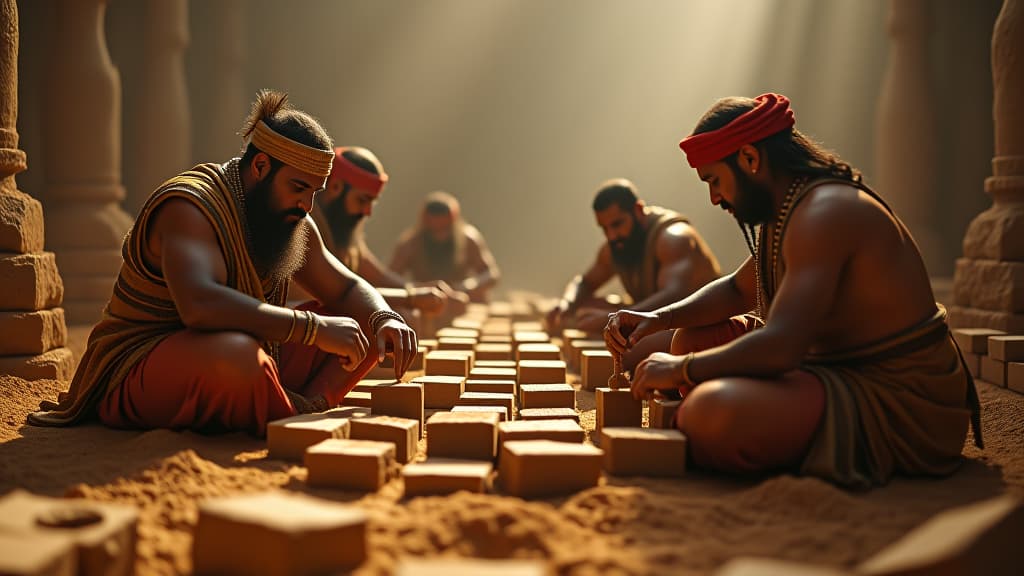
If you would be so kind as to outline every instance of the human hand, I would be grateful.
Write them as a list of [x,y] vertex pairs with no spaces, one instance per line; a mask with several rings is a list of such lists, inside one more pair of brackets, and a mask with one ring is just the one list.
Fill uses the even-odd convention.
[[321,323],[320,324],[314,344],[320,349],[338,356],[341,360],[342,367],[349,371],[353,370],[361,363],[368,353],[369,343],[358,322],[349,317],[311,315],[312,321]]
[[448,298],[444,292],[436,287],[429,286],[427,287],[412,287],[408,289],[409,295],[409,303],[411,307],[419,310],[427,315],[437,315],[441,313],[447,303]]
[[545,316],[545,325],[549,334],[553,335],[557,335],[561,333],[564,323],[564,318],[568,315],[569,303],[565,300],[560,300],[558,304],[547,312]]
[[600,333],[607,322],[609,314],[607,309],[597,308],[581,308],[575,312],[575,328],[584,332],[591,334]]
[[630,349],[642,338],[651,334],[667,329],[666,323],[656,314],[652,312],[640,312],[625,310],[620,311],[609,314],[603,331],[604,339],[608,348],[612,353],[621,355]]
[[415,331],[406,324],[395,319],[390,319],[379,327],[376,336],[376,342],[378,354],[378,363],[383,361],[386,353],[392,353],[396,380],[400,380],[414,359],[418,351],[418,340]]
[[678,389],[683,382],[680,374],[682,361],[682,357],[662,352],[655,352],[639,363],[633,371],[633,378],[631,384],[631,389],[634,399],[647,399],[654,391],[661,390]]

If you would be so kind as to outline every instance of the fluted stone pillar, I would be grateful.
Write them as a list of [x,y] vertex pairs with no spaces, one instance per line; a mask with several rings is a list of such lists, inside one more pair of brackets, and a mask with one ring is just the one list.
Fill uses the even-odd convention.
[[139,70],[138,99],[134,104],[130,138],[134,153],[134,164],[128,190],[128,207],[133,213],[137,211],[156,187],[165,180],[191,167],[191,123],[185,75],[184,54],[189,41],[187,0],[146,0],[142,35],[144,39],[142,63]]
[[109,299],[121,262],[121,243],[133,220],[119,205],[125,196],[121,181],[121,90],[119,76],[110,60],[104,36],[104,16],[107,0],[59,0],[51,28],[50,72],[46,81],[47,100],[44,126],[47,192],[47,244],[56,252],[65,282],[64,305],[70,324],[88,324],[96,322]]
[[26,154],[18,148],[18,134],[16,130],[17,110],[18,13],[15,0],[0,0],[0,287],[0,374],[16,376],[27,379],[45,378],[66,380],[71,377],[72,354],[66,345],[67,333],[64,311],[60,306],[64,290],[53,253],[44,252],[44,226],[42,206],[38,201],[17,189],[15,175],[27,169]]
[[994,205],[971,221],[963,241],[963,257],[957,260],[954,282],[954,305],[951,310],[951,325],[955,327],[987,327],[1024,335],[1024,0],[1005,0],[995,25],[992,40],[992,64],[994,95],[993,109],[995,141],[995,155],[992,161],[992,174],[984,183],[985,192],[992,198]]
[[934,115],[931,96],[928,52],[929,20],[926,0],[890,0],[887,26],[890,38],[889,58],[881,89],[876,120],[876,167],[878,188],[891,203],[899,216],[909,227],[930,270],[940,269],[942,253],[934,225],[934,208],[936,204],[935,166],[936,158]]

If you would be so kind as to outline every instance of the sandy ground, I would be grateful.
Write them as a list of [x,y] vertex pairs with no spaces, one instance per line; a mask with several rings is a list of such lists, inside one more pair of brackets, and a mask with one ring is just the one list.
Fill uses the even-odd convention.
[[[63,429],[28,427],[24,418],[43,399],[52,399],[65,384],[53,381],[29,382],[0,375],[0,494],[19,486],[36,493],[136,504],[141,510],[137,567],[139,574],[189,573],[192,533],[197,517],[196,502],[203,498],[279,487],[358,505],[370,513],[370,557],[353,575],[390,574],[398,559],[408,555],[543,558],[560,574],[709,574],[732,557],[752,554],[848,568],[862,561],[938,511],[1007,492],[1024,497],[1024,396],[984,383],[979,384],[984,413],[983,428],[988,447],[983,453],[967,444],[964,467],[945,479],[896,478],[889,485],[866,493],[850,493],[816,479],[787,476],[753,479],[736,479],[694,472],[679,480],[606,477],[598,487],[559,499],[529,501],[493,494],[403,499],[401,480],[393,480],[376,494],[307,489],[304,468],[268,458],[263,440],[237,434],[210,436],[189,432],[112,430],[93,424]],[[581,391],[578,399],[586,429],[593,429],[593,394]]]

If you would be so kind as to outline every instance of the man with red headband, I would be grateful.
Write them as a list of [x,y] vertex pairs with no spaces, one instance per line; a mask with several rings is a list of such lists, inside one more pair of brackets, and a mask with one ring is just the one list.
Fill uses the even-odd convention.
[[[609,313],[620,308],[622,300],[596,296],[598,290],[614,278],[618,278],[630,299],[629,310],[650,311],[683,298],[721,275],[718,261],[698,231],[683,215],[665,208],[647,205],[639,198],[634,183],[626,179],[618,178],[603,182],[595,195],[592,206],[596,220],[607,240],[600,248],[589,270],[569,281],[559,302],[548,313],[546,319],[549,331],[557,334],[564,327],[573,327],[587,332],[598,333],[605,324]],[[626,352],[621,359],[623,370],[632,370],[638,362],[654,352],[669,350],[671,334],[652,334]]]
[[949,333],[944,310],[935,302],[926,270],[910,232],[880,197],[863,184],[859,172],[794,129],[794,115],[785,96],[767,93],[755,99],[727,98],[719,101],[701,118],[692,134],[680,143],[689,163],[709,186],[711,202],[734,214],[746,237],[752,255],[734,272],[706,286],[692,296],[649,313],[622,311],[610,317],[604,333],[610,349],[622,353],[647,334],[674,329],[671,352],[652,355],[635,369],[632,388],[637,398],[659,391],[677,391],[685,397],[674,422],[688,437],[692,459],[700,466],[733,472],[798,471],[854,488],[884,484],[894,473],[944,475],[956,470],[969,425],[980,448],[980,405],[973,382]]
[[[286,94],[263,90],[254,104],[243,133],[248,143],[242,156],[223,164],[202,164],[165,182],[148,199],[123,244],[124,262],[102,319],[93,330],[69,390],[28,417],[31,424],[64,426],[94,417],[113,427],[215,430],[243,430],[262,435],[269,421],[303,412],[321,411],[337,404],[390,348],[397,378],[405,372],[417,352],[417,335],[371,286],[340,264],[326,251],[316,225],[308,216],[315,193],[323,187],[334,159],[331,140],[321,126],[307,114],[288,106]],[[285,305],[292,280],[322,303],[293,309]]]
[[370,150],[360,147],[337,147],[331,171],[325,191],[317,196],[312,215],[322,231],[327,248],[344,264],[376,288],[392,306],[400,307],[407,315],[414,310],[427,315],[436,315],[444,311],[449,298],[442,289],[436,286],[407,286],[402,277],[384,266],[368,247],[363,234],[364,219],[370,215],[388,180],[380,162]]
[[436,191],[427,195],[420,212],[418,225],[404,231],[395,247],[389,268],[399,274],[409,274],[416,283],[428,284],[440,281],[467,295],[472,302],[485,302],[489,292],[499,280],[500,274],[496,261],[480,231],[462,218],[459,201],[452,195],[443,191]]

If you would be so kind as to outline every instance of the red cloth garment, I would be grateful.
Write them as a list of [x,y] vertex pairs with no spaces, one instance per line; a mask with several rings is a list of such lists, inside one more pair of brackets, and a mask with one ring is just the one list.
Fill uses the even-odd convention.
[[773,93],[765,93],[755,99],[758,103],[753,109],[736,118],[726,125],[716,130],[686,137],[678,144],[686,155],[689,165],[694,168],[719,161],[736,152],[742,145],[755,143],[790,127],[795,124],[795,117],[788,100],[785,96]]

